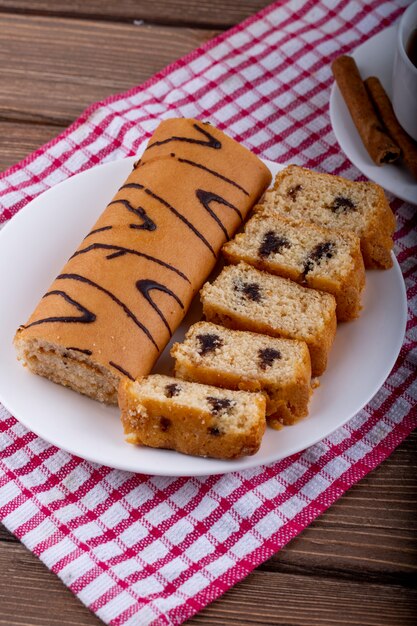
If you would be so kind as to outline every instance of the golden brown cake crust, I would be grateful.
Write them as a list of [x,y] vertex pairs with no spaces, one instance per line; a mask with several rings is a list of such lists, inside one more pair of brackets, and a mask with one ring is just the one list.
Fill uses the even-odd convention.
[[222,390],[215,387],[182,381],[166,376],[152,375],[133,382],[125,379],[121,381],[119,389],[119,401],[122,422],[127,441],[132,444],[176,450],[185,454],[223,459],[234,459],[242,456],[255,454],[259,449],[266,425],[265,418],[265,398],[262,393]]
[[[396,221],[383,190],[380,186],[371,182],[354,182],[335,175],[318,173],[295,165],[290,165],[276,175],[273,189],[266,194],[266,199],[258,208],[266,206],[288,217],[312,221],[322,226],[353,231],[361,239],[361,249],[366,268],[386,269],[392,266],[393,235]],[[308,207],[304,202],[308,195]]]
[[[20,358],[25,362],[25,355],[39,340],[56,347],[59,354],[66,349],[68,368],[75,350],[84,355],[91,365],[105,368],[117,380],[124,375],[132,379],[149,372],[175,329],[182,320],[193,297],[214,266],[220,248],[227,236],[231,236],[270,182],[270,172],[255,155],[212,126],[194,119],[170,119],[161,123],[153,135],[143,156],[39,303],[26,324],[17,331],[15,342]],[[98,398],[99,394],[92,391],[87,394]],[[47,366],[42,374],[48,376]]]

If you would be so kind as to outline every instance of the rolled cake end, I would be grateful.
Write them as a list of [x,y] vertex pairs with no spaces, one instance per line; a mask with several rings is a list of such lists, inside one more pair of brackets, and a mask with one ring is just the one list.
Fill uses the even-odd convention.
[[39,338],[22,338],[20,328],[15,335],[14,343],[19,361],[32,372],[89,397],[104,403],[117,405],[117,393],[120,377],[116,375],[107,368],[93,361],[88,353],[54,344]]

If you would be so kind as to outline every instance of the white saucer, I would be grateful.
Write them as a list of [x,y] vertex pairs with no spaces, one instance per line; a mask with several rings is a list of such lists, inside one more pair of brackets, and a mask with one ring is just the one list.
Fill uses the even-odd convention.
[[[374,164],[367,152],[354,125],[346,105],[335,82],[332,87],[330,98],[330,117],[332,126],[338,142],[343,151],[351,162],[368,178],[400,198],[413,204],[417,204],[417,182],[403,165],[396,164],[379,166]],[[392,97],[392,73],[394,57],[396,26],[387,29],[374,36],[356,49],[352,54],[358,66],[362,79],[377,75],[390,98]]]
[[[111,467],[142,473],[173,476],[218,474],[273,462],[300,451],[325,437],[352,418],[373,396],[384,382],[394,364],[402,344],[406,324],[407,304],[404,283],[398,262],[389,271],[367,271],[367,284],[363,299],[364,309],[359,319],[339,326],[326,371],[313,395],[309,416],[295,425],[278,431],[268,428],[259,451],[256,455],[233,461],[226,461],[187,456],[172,451],[138,447],[125,443],[117,408],[103,405],[31,373],[17,361],[12,342],[16,328],[26,320],[59,271],[131,170],[135,157],[98,166],[70,178],[39,196],[18,213],[0,233],[0,291],[2,302],[0,309],[0,399],[12,414],[28,428],[49,442],[80,457]],[[169,373],[174,364],[168,352],[172,342],[181,341],[190,325],[201,318],[201,307],[197,296],[190,311],[156,364],[154,372]],[[284,166],[265,161],[274,175]]]

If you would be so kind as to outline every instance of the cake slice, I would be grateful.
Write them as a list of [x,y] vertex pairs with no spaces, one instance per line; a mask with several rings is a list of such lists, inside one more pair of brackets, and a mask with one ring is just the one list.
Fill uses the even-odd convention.
[[200,322],[193,325],[187,333],[183,343],[176,343],[171,350],[171,354],[175,360],[175,375],[181,379],[213,385],[224,388],[266,392],[266,413],[272,426],[283,424],[292,424],[308,414],[308,404],[311,393],[311,365],[309,351],[305,342],[268,336],[245,331],[230,330],[208,322]]
[[119,404],[122,412],[121,417],[126,439],[129,443],[157,448],[173,449],[186,454],[224,459],[231,459],[254,454],[258,451],[266,427],[265,414],[266,400],[264,394],[244,391],[231,391],[197,383],[183,381],[163,375],[150,375],[136,381],[122,380],[119,389]]
[[333,294],[336,300],[336,312],[338,321],[348,321],[358,316],[361,308],[361,293],[365,284],[365,270],[360,248],[360,240],[354,233],[323,228],[311,223],[287,219],[265,209],[256,214],[246,225],[244,233],[240,234],[223,246],[223,253],[227,261],[235,264],[242,260],[258,268],[293,280],[301,284]]
[[248,330],[273,336],[301,340],[307,343],[310,353],[313,377],[321,375],[326,369],[328,356],[336,331],[336,303],[334,295],[306,288],[288,279],[269,274],[242,262],[237,265],[225,267],[213,283],[206,283],[200,293],[206,320],[219,324],[231,329]]
[[395,230],[395,219],[382,188],[372,182],[354,182],[340,177],[327,174],[320,174],[298,166],[290,165],[277,174],[273,189],[265,193],[265,199],[257,208],[265,207],[274,212],[291,218],[310,221],[327,228],[352,231],[360,238],[365,267],[386,269],[392,266],[391,251],[393,247],[393,234]]

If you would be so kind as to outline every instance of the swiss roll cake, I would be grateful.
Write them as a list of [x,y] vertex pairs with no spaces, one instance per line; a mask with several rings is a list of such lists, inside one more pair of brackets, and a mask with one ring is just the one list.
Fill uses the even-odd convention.
[[266,166],[251,152],[211,125],[194,119],[169,119],[161,123],[150,140],[142,157],[56,278],[26,322],[18,328],[14,341],[18,357],[32,372],[103,402],[117,404],[117,390],[121,378],[134,380],[149,373],[161,352],[186,313],[193,297],[202,285],[215,265],[221,247],[235,232],[270,183],[271,175]]

